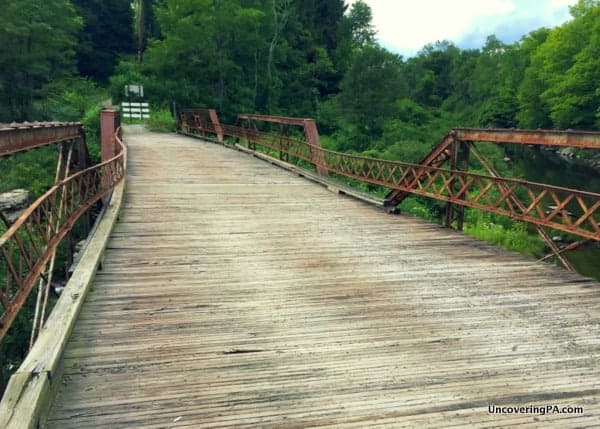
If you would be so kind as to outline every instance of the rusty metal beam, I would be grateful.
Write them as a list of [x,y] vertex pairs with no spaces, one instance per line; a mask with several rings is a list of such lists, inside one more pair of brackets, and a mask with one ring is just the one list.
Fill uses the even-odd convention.
[[306,121],[314,121],[313,119],[307,118],[301,118],[287,117],[266,115],[252,114],[241,114],[237,116],[238,120],[243,119],[253,121],[260,121],[287,125],[304,126]]
[[23,151],[60,142],[79,138],[83,132],[83,127],[81,123],[73,122],[36,122],[32,123],[0,124],[0,156],[4,156]]
[[219,120],[218,115],[215,109],[208,109],[208,113],[212,123],[214,127],[215,133],[217,136],[217,140],[222,143],[223,143],[224,139],[223,129],[221,125]]
[[315,167],[318,173],[323,176],[327,176],[328,174],[326,163],[324,159],[323,152],[320,142],[320,139],[316,123],[313,119],[307,118],[298,118],[251,114],[241,114],[237,116],[237,125],[242,124],[245,120],[253,124],[257,121],[272,123],[288,126],[290,125],[302,127],[307,143],[309,144],[311,156],[310,161]]
[[[429,154],[425,156],[419,164],[425,166],[440,167],[450,159],[452,155],[452,147],[456,139],[456,133],[452,130],[446,134],[439,144],[432,149]],[[397,190],[392,190],[385,196],[385,205],[389,207],[394,207],[401,203],[404,199],[411,194],[408,192]],[[418,180],[420,177],[414,177],[413,180]]]
[[186,133],[199,133],[204,137],[209,138],[208,134],[215,134],[217,138],[217,141],[222,143],[224,139],[223,129],[220,123],[216,109],[210,109],[198,108],[196,109],[184,109],[179,111],[178,118],[178,126],[180,130]]
[[[572,265],[562,254],[548,233],[539,225],[534,225],[540,236],[567,270],[572,271],[576,271]],[[474,154],[482,165],[492,176],[501,177],[497,170],[493,166],[477,148],[474,142],[471,148]],[[523,212],[526,210],[519,199],[515,195],[511,195],[510,200],[515,204],[517,208]],[[510,195],[509,189],[502,185],[499,186],[502,192]]]
[[472,142],[479,141],[485,142],[504,143],[566,147],[572,147],[586,149],[600,149],[600,132],[592,131],[584,131],[568,130],[564,131],[544,130],[491,129],[457,128],[453,130],[455,138],[459,140]]

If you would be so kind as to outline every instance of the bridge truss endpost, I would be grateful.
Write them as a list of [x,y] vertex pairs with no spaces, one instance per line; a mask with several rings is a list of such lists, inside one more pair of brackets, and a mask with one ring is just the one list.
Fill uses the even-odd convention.
[[224,142],[224,134],[223,129],[220,123],[217,113],[215,109],[209,109],[209,116],[214,128],[215,132],[217,136],[217,140],[220,144]]
[[315,121],[312,119],[306,119],[304,122],[305,137],[310,146],[311,156],[311,161],[315,167],[318,174],[325,177],[328,177],[328,169],[323,150],[320,143],[320,139],[317,127]]
[[[118,111],[114,109],[103,109],[101,112],[101,162],[105,162],[115,157],[118,153],[118,149],[116,139],[115,130],[118,130],[120,126],[120,116]],[[104,181],[104,185],[109,183],[111,179],[103,176],[101,180]],[[103,197],[103,203],[106,203],[110,199],[109,195]]]
[[115,135],[115,131],[118,127],[120,117],[118,111],[113,109],[103,109],[101,112],[101,160],[104,162],[114,157],[117,152],[117,148]]

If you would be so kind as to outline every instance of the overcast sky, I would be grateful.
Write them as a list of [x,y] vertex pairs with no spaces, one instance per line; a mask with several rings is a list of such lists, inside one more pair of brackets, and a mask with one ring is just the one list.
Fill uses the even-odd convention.
[[[483,46],[488,35],[494,34],[503,42],[512,43],[531,31],[541,27],[553,27],[570,19],[568,6],[577,3],[577,0],[363,0],[372,8],[373,20],[379,41],[384,47],[405,57],[414,56],[424,45],[441,40],[448,40],[463,48],[479,48]],[[349,0],[350,5],[355,0]]]

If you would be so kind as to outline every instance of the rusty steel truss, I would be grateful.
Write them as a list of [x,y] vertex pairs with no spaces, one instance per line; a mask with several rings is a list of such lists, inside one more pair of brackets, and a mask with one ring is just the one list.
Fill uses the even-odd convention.
[[[6,219],[2,219],[8,228],[0,238],[0,311],[0,341],[4,336],[39,279],[50,284],[52,269],[57,248],[63,239],[69,235],[78,220],[88,213],[89,209],[109,193],[125,176],[125,162],[126,150],[120,139],[118,130],[112,129],[115,134],[117,154],[96,165],[79,170],[71,168],[74,157],[72,148],[85,142],[85,133],[81,124],[38,124],[11,125],[0,130],[0,145],[3,154],[11,154],[16,152],[59,142],[70,143],[69,149],[59,144],[59,164],[56,183],[30,206],[23,213],[14,223],[10,224]],[[39,327],[43,325],[43,309]],[[35,336],[32,331],[32,342]]]
[[73,140],[79,140],[85,137],[82,124],[73,122],[35,122],[31,123],[22,123],[0,124],[0,156],[10,155],[10,154],[52,144]]
[[[476,142],[505,143],[600,149],[600,132],[485,129],[452,129],[419,164],[400,162],[347,154],[324,149],[308,137],[304,140],[290,136],[283,126],[279,133],[261,132],[252,123],[259,120],[286,125],[302,125],[307,119],[275,117],[260,115],[239,115],[236,126],[219,124],[215,110],[205,121],[191,120],[199,115],[196,110],[183,110],[179,118],[179,129],[185,133],[206,136],[216,133],[217,125],[209,118],[215,118],[221,131],[220,142],[226,136],[245,141],[252,150],[258,146],[278,152],[280,159],[293,162],[299,160],[312,164],[319,173],[327,172],[387,188],[389,192],[385,199],[385,206],[395,207],[409,195],[419,195],[445,202],[447,206],[445,224],[462,230],[464,219],[464,208],[469,207],[506,216],[533,224],[554,253],[568,269],[573,269],[562,255],[565,249],[559,249],[543,227],[574,235],[587,240],[600,241],[600,194],[521,180],[501,177],[477,148]],[[470,153],[475,156],[488,174],[468,173]],[[243,121],[251,122],[251,126],[243,125]]]

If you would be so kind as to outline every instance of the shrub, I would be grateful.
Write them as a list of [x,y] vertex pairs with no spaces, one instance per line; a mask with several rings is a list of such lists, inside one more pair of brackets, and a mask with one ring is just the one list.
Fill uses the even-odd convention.
[[151,115],[147,122],[147,126],[150,131],[161,132],[174,132],[176,129],[176,120],[168,109],[159,109],[151,111]]

